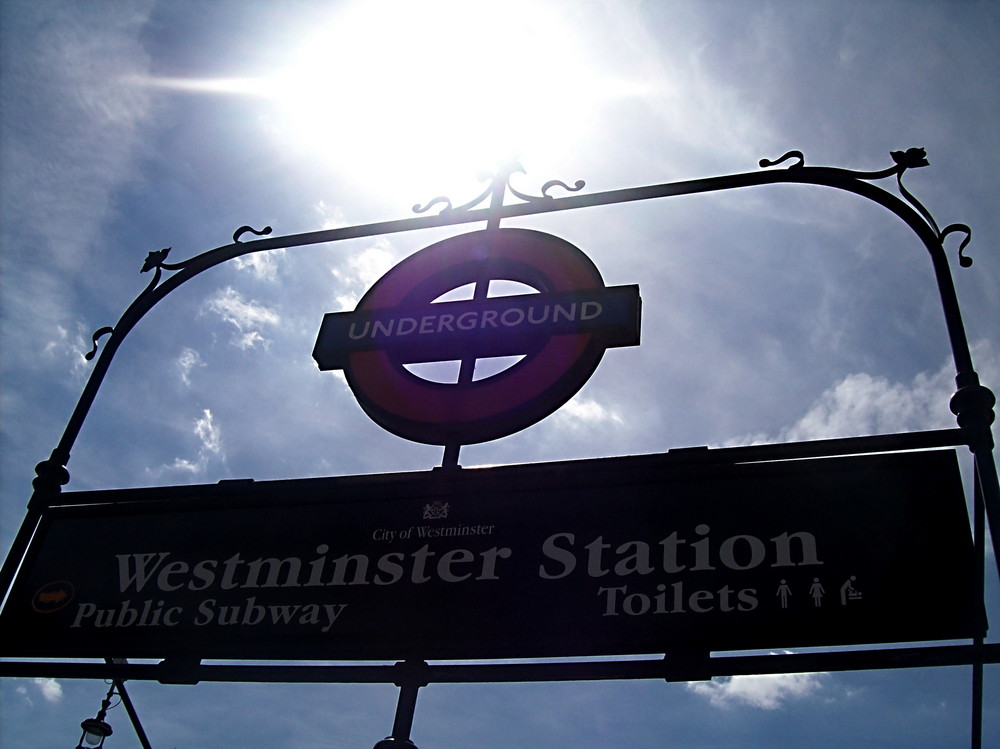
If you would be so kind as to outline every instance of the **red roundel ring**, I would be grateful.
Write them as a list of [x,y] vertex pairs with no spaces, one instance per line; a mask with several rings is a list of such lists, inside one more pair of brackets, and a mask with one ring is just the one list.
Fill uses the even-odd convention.
[[[348,383],[366,414],[382,427],[402,438],[428,444],[472,444],[496,439],[528,427],[556,410],[573,396],[594,372],[605,351],[590,332],[551,335],[541,344],[525,351],[526,356],[508,369],[484,379],[461,385],[430,382],[409,372],[385,350],[352,352],[344,369]],[[375,283],[358,304],[357,311],[423,305],[456,288],[485,279],[517,281],[545,293],[601,288],[605,286],[597,268],[583,252],[556,236],[525,229],[506,228],[468,233],[440,241],[406,258]]]

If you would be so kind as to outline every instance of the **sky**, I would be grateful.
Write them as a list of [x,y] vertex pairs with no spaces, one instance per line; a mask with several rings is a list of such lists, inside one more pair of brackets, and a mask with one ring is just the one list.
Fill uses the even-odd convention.
[[[759,160],[800,149],[808,164],[877,171],[891,165],[890,151],[925,147],[930,167],[908,171],[904,182],[940,223],[970,225],[972,268],[959,268],[956,245],[948,254],[977,368],[985,385],[1000,388],[1000,215],[995,208],[1000,159],[1000,5],[992,2],[630,2],[362,2],[125,0],[76,2],[5,0],[0,9],[0,548],[7,549],[25,512],[35,465],[54,448],[90,371],[91,333],[114,322],[150,279],[138,273],[148,252],[170,247],[174,263],[230,241],[236,227],[269,225],[280,235],[404,218],[439,194],[464,203],[483,190],[482,174],[513,158],[523,167],[511,185],[535,195],[548,180],[586,181],[585,193],[756,170]],[[680,447],[745,445],[950,427],[954,371],[927,253],[899,219],[865,200],[819,187],[769,186],[512,219],[503,224],[546,231],[572,242],[595,261],[608,285],[639,283],[643,299],[642,344],[608,352],[591,380],[558,412],[521,433],[461,450],[463,467],[653,453]],[[367,418],[339,373],[319,372],[310,354],[324,312],[351,310],[370,285],[400,259],[475,224],[258,253],[213,268],[165,298],[122,345],[72,453],[68,491],[429,470],[441,462],[441,449],[396,438]],[[419,747],[705,747],[964,746],[969,739],[970,667],[721,678],[685,684],[644,681],[428,686],[420,694],[411,738]],[[396,691],[391,685],[202,684],[181,687],[132,681],[129,691],[154,747],[369,747],[391,730]],[[0,743],[7,749],[71,746],[108,688],[95,680],[6,678],[0,681]],[[1000,742],[1000,669],[986,668],[985,747]],[[109,712],[115,749],[139,746],[121,707]],[[987,608],[994,621],[1000,613],[996,569],[989,559]]]

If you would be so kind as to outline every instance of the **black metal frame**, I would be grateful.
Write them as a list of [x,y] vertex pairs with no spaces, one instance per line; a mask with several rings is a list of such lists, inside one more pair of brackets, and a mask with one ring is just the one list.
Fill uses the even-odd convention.
[[[259,231],[244,225],[233,234],[233,242],[177,263],[166,263],[170,248],[148,253],[141,272],[154,271],[150,282],[125,311],[115,326],[98,329],[88,360],[95,356],[100,338],[109,335],[62,436],[49,458],[38,464],[28,511],[0,572],[0,590],[5,597],[46,508],[60,504],[61,487],[70,481],[66,467],[75,441],[119,346],[144,315],[174,289],[209,268],[250,253],[479,222],[496,229],[502,220],[543,213],[772,184],[801,184],[831,187],[875,202],[907,224],[930,254],[955,365],[957,390],[950,403],[959,429],[800,443],[794,447],[821,455],[915,449],[966,444],[974,456],[974,532],[979,590],[984,584],[986,522],[992,529],[994,556],[1000,573],[1000,490],[992,449],[995,396],[980,384],[973,362],[944,245],[949,234],[963,234],[957,253],[962,268],[973,263],[964,253],[972,232],[965,224],[950,224],[941,230],[927,209],[902,185],[906,170],[929,165],[923,148],[892,152],[893,166],[873,172],[806,166],[802,152],[790,151],[777,160],[760,160],[761,171],[556,198],[548,193],[553,187],[579,192],[585,183],[547,182],[538,196],[526,195],[509,185],[513,167],[494,176],[486,190],[475,199],[455,208],[445,196],[412,208],[419,214],[441,205],[439,214],[272,238],[270,226]],[[649,660],[564,661],[524,663],[429,664],[411,660],[394,666],[206,664],[165,660],[159,664],[16,662],[0,662],[0,676],[46,676],[67,678],[148,679],[169,683],[212,681],[392,683],[402,688],[390,744],[407,745],[418,689],[430,683],[588,680],[657,678],[672,681],[702,680],[724,675],[903,668],[923,666],[973,665],[972,747],[981,746],[983,663],[1000,663],[1000,646],[976,640],[972,644],[768,655],[712,655],[706,652]],[[742,450],[755,459],[780,458],[789,445],[690,451],[690,461],[738,460]],[[443,465],[457,465],[460,445],[447,445]],[[899,196],[872,183],[895,176]],[[505,205],[507,191],[523,202]],[[247,232],[265,238],[241,242]],[[142,735],[133,709],[128,712]],[[464,364],[460,380],[472,371]],[[488,208],[476,208],[489,197]]]

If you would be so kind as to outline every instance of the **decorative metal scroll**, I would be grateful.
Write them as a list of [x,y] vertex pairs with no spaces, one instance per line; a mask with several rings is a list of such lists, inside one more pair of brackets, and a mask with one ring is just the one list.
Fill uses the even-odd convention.
[[507,169],[494,175],[487,174],[481,175],[482,179],[490,181],[490,185],[474,199],[456,207],[452,207],[452,201],[447,196],[439,196],[434,198],[426,204],[415,204],[412,209],[414,213],[424,213],[436,206],[441,205],[441,214],[456,212],[467,211],[484,202],[491,194],[495,194],[498,188],[509,190],[511,194],[525,202],[534,203],[540,201],[553,200],[555,196],[549,195],[549,190],[558,187],[569,192],[577,192],[583,189],[586,183],[582,180],[577,180],[572,187],[560,180],[551,180],[543,184],[540,190],[542,195],[536,196],[519,191],[510,184],[511,175],[516,172],[525,173],[524,169],[518,164],[514,164]]

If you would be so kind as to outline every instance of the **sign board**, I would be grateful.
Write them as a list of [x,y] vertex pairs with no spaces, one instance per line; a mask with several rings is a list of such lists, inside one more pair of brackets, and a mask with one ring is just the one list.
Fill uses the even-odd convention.
[[556,294],[523,294],[490,298],[486,300],[442,302],[411,309],[391,308],[325,314],[314,355],[322,371],[343,369],[349,365],[349,355],[354,352],[384,350],[403,363],[459,360],[464,357],[482,358],[524,355],[555,334],[606,333],[604,342],[607,347],[636,345],[639,337],[638,313],[640,304],[638,286],[630,285]]
[[[399,437],[429,444],[472,444],[510,435],[546,417],[570,399],[593,374],[607,348],[639,345],[641,302],[637,285],[606,287],[596,266],[579,248],[553,235],[526,229],[505,228],[472,232],[445,239],[408,257],[384,274],[363,297],[354,311],[326,314],[312,354],[321,370],[342,369],[361,407],[376,423]],[[447,384],[423,379],[406,368],[407,363],[460,360],[473,366],[477,358],[521,356],[507,368],[488,376]],[[515,282],[538,292],[490,298],[489,285],[495,281]],[[456,290],[471,285],[477,290],[472,301],[437,301]]]
[[927,452],[743,464],[690,464],[669,454],[535,465],[354,477],[72,493],[43,520],[2,614],[5,656],[64,657],[167,657],[278,659],[449,659],[659,653],[691,648],[714,650],[779,648],[980,637],[986,625],[974,584],[971,537],[954,451]]

